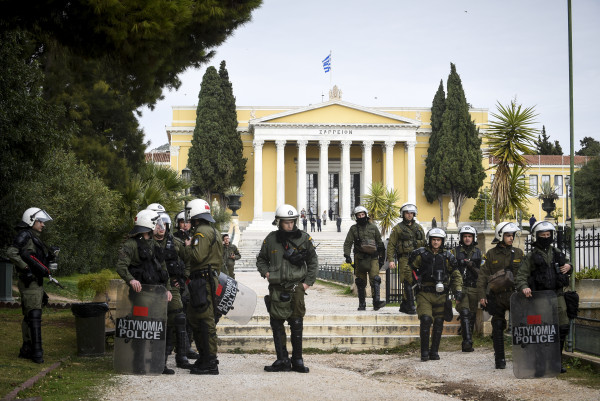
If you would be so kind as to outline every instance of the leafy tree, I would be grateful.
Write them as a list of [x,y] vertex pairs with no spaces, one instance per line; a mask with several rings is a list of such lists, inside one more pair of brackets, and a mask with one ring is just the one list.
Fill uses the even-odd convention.
[[451,63],[451,71],[448,78],[447,87],[448,93],[446,101],[446,109],[443,114],[441,131],[439,141],[439,151],[440,155],[438,181],[440,192],[449,193],[455,205],[455,215],[456,221],[460,221],[461,212],[466,198],[476,198],[486,176],[482,164],[481,139],[478,131],[469,113],[469,107],[465,96],[460,77],[456,71],[455,65]]
[[245,179],[247,158],[243,158],[243,143],[240,135],[237,130],[238,124],[236,108],[236,102],[226,66],[226,62],[223,60],[220,65],[219,71],[219,75],[221,79],[221,88],[223,93],[222,112],[223,130],[223,135],[226,139],[226,146],[224,151],[230,154],[226,156],[229,160],[231,171],[229,182],[223,183],[226,188],[231,187],[241,187]]
[[543,126],[541,133],[538,137],[537,146],[537,155],[563,155],[563,151],[561,146],[558,141],[554,140],[554,144],[549,140],[549,136],[547,135],[545,130],[545,126]]
[[363,205],[368,211],[369,216],[375,221],[379,222],[382,236],[385,236],[392,229],[395,222],[399,217],[400,213],[400,207],[395,204],[399,201],[399,195],[396,189],[390,189],[384,184],[380,182],[373,182],[368,194],[364,195]]
[[576,215],[582,218],[596,218],[600,217],[600,199],[598,195],[600,192],[600,180],[597,178],[600,177],[600,157],[594,157],[579,170],[574,173],[575,196],[574,200],[575,204]]
[[439,139],[441,134],[443,119],[443,115],[445,111],[445,94],[443,86],[443,80],[440,80],[440,84],[432,102],[431,129],[431,133],[429,139],[429,144],[427,157],[425,161],[426,165],[424,181],[424,190],[427,201],[432,204],[437,199],[440,207],[440,215],[443,222],[443,205],[442,198],[444,194],[440,184],[440,163],[441,155],[439,152]]
[[[32,182],[21,181],[16,187],[20,205],[33,205],[45,209],[53,219],[45,231],[46,243],[61,247],[59,259],[59,274],[69,274],[76,272],[86,273],[92,270],[112,267],[116,259],[119,234],[115,233],[115,228],[119,226],[119,213],[120,195],[116,192],[112,191],[84,164],[79,163],[72,152],[58,150],[53,157],[45,158],[43,164]],[[20,210],[18,216],[24,211]]]
[[[474,207],[469,216],[469,219],[473,221],[482,221],[485,219],[491,220],[492,216],[492,203],[489,190],[487,187],[479,191],[479,196]],[[485,208],[487,204],[487,209]]]
[[487,155],[493,157],[496,165],[496,170],[492,186],[492,197],[494,204],[496,225],[502,219],[518,210],[527,210],[529,189],[525,182],[520,177],[526,173],[527,163],[524,155],[535,154],[536,135],[539,131],[534,128],[536,114],[533,106],[524,109],[513,100],[507,107],[497,102],[498,113],[490,113],[497,120],[490,122],[486,136],[488,148]]
[[585,156],[600,156],[600,142],[595,139],[591,137],[584,137],[580,142],[581,149],[576,152],[576,155]]

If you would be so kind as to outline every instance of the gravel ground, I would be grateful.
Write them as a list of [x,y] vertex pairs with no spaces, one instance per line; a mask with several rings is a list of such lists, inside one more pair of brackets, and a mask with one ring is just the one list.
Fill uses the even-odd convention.
[[[474,400],[542,400],[546,401],[571,399],[586,400],[600,400],[600,394],[595,390],[571,384],[565,380],[551,379],[519,380],[512,374],[512,363],[508,361],[506,370],[494,370],[492,349],[479,348],[473,353],[452,352],[440,352],[441,361],[421,362],[418,354],[404,356],[394,355],[348,354],[304,355],[305,364],[311,369],[309,374],[264,372],[263,366],[271,364],[274,359],[274,354],[219,354],[219,376],[196,376],[175,367],[174,355],[170,357],[168,365],[177,371],[173,376],[133,376],[121,375],[116,378],[116,386],[105,389],[102,400],[162,400],[176,394],[177,399],[290,400],[308,399],[329,400],[441,400],[453,399]],[[316,285],[309,290],[306,298],[308,314],[336,313],[341,314],[356,313],[357,300],[353,297],[341,296],[328,286]],[[262,298],[267,292],[267,283],[255,272],[240,272],[235,275],[239,281],[254,289],[259,300],[255,314],[266,315]],[[398,314],[397,308],[388,307],[376,312],[369,310],[365,313]]]

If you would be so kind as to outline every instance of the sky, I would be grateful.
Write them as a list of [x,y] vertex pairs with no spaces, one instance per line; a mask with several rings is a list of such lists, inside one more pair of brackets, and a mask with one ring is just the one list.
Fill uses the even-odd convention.
[[[152,149],[168,142],[165,126],[171,126],[173,106],[196,106],[202,77],[208,65],[217,67],[225,59],[237,106],[306,106],[328,100],[328,91],[333,84],[340,87],[344,101],[367,107],[430,107],[441,79],[445,90],[451,62],[455,64],[469,104],[495,112],[498,101],[506,106],[513,98],[525,107],[536,106],[538,129],[544,126],[552,141],[559,140],[565,154],[570,152],[568,29],[567,0],[376,0],[369,2],[353,0],[264,0],[263,5],[252,14],[252,20],[238,29],[217,51],[211,62],[198,69],[189,69],[179,77],[183,83],[177,91],[163,91],[164,99],[156,103],[154,110],[143,108],[139,122]],[[574,126],[575,150],[580,149],[579,140],[587,136],[600,140],[597,117],[600,108],[600,0],[573,0],[572,5]],[[324,73],[321,61],[332,52],[332,71]]]

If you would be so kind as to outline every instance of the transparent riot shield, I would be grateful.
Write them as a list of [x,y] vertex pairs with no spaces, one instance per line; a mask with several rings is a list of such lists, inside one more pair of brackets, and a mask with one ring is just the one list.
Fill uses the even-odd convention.
[[520,292],[512,294],[510,301],[510,314],[512,327],[513,357],[513,372],[516,378],[531,378],[554,377],[560,374],[561,364],[561,358],[559,332],[559,324],[557,306],[557,297],[553,291],[532,291],[532,297],[527,298]]
[[223,273],[218,276],[219,283],[216,289],[216,298],[215,303],[219,313],[236,322],[243,325],[247,324],[250,320],[254,313],[257,301],[257,295],[253,290]]
[[136,293],[128,286],[122,286],[117,295],[117,302],[115,328],[114,359],[114,369],[118,374],[157,375],[162,374],[165,364],[166,331],[167,315],[167,289],[161,285],[150,285],[142,284],[142,292]]

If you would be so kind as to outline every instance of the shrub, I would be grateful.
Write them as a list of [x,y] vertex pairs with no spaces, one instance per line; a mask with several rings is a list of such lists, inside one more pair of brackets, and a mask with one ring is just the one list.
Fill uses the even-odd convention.
[[588,279],[600,279],[600,269],[596,266],[592,266],[594,267],[585,267],[581,270],[580,271],[575,273],[575,279],[577,280]]

